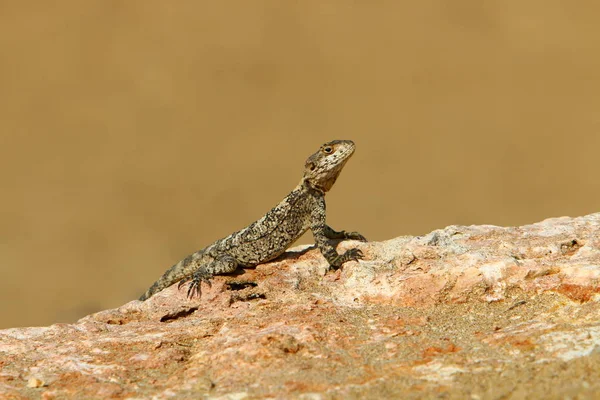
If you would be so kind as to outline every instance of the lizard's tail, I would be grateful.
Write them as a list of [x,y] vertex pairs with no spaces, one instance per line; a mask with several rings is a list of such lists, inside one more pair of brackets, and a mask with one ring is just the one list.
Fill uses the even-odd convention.
[[192,270],[191,265],[196,260],[196,254],[187,257],[174,265],[165,272],[138,300],[142,301],[146,300],[158,292],[185,278],[186,277],[191,275]]

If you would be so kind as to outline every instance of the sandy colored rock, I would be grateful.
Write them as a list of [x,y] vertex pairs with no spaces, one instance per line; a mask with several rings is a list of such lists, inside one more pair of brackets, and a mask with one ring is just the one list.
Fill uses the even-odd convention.
[[338,251],[357,245],[365,252],[365,260],[347,263],[342,270],[326,273],[327,265],[317,249],[302,247],[288,252],[279,260],[228,276],[215,278],[212,287],[203,286],[203,298],[190,300],[174,286],[143,302],[133,301],[121,307],[87,316],[75,324],[59,324],[43,327],[0,330],[0,391],[5,398],[251,398],[457,398],[484,399],[509,398],[594,398],[600,391],[600,213],[577,218],[556,218],[523,227],[451,226],[420,237],[402,237],[379,243],[340,243]]

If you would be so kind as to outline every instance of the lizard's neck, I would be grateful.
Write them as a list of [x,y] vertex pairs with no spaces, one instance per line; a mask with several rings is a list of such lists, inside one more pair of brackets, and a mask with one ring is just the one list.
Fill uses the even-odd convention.
[[299,186],[303,187],[306,191],[313,192],[315,192],[322,196],[324,196],[331,186],[330,185],[327,189],[326,187],[321,187],[312,182],[304,177],[303,177],[299,185]]

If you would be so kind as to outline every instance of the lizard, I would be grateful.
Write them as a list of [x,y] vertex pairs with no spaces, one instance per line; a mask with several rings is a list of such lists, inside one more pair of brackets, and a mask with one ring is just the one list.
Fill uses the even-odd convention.
[[306,160],[301,181],[284,199],[261,218],[244,228],[227,236],[188,256],[171,267],[138,299],[143,301],[179,281],[179,287],[190,281],[187,294],[188,298],[201,295],[201,282],[210,285],[212,276],[231,273],[240,267],[251,267],[275,259],[309,229],[311,230],[317,247],[329,264],[330,269],[338,269],[346,262],[363,258],[363,253],[357,248],[350,249],[339,255],[330,241],[330,239],[346,239],[366,241],[365,237],[357,232],[336,231],[326,224],[326,210],[325,195],[332,187],[344,166],[355,151],[355,143],[350,140],[334,140],[324,144]]

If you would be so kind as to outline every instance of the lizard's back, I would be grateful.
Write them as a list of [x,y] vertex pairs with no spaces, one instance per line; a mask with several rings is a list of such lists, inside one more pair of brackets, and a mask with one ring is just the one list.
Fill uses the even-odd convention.
[[205,254],[214,258],[227,254],[234,258],[243,266],[253,266],[272,259],[280,255],[307,230],[310,224],[311,211],[314,207],[317,194],[312,192],[302,185],[298,185],[285,199],[264,216],[247,227],[224,238],[204,249]]

